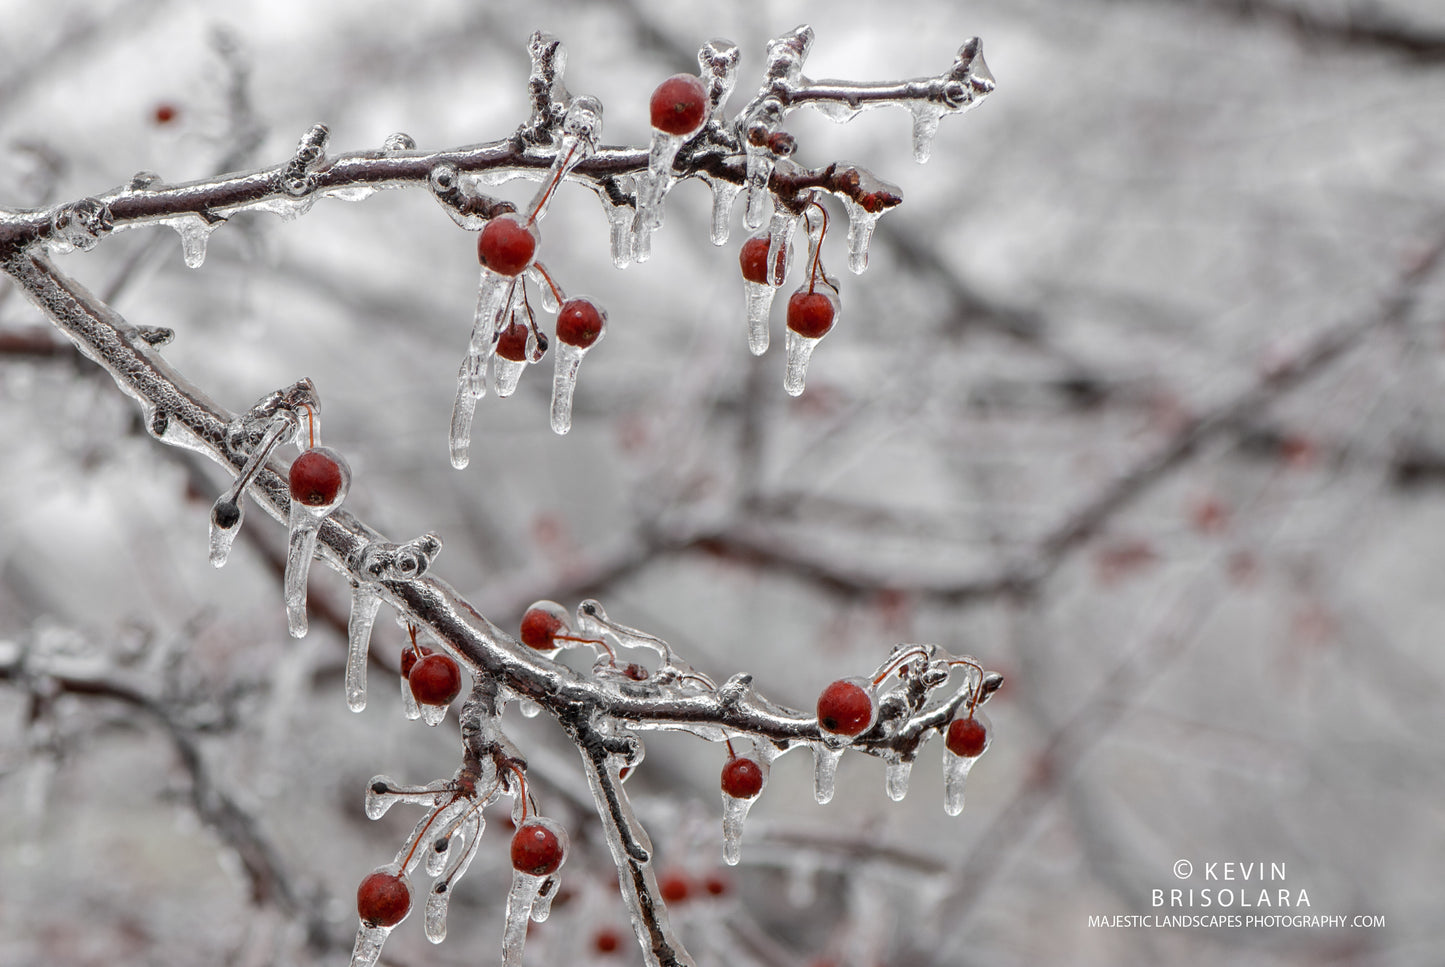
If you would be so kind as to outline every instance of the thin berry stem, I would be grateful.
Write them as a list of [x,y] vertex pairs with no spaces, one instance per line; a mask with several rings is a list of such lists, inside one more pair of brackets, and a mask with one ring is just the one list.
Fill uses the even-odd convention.
[[562,172],[566,171],[573,155],[578,148],[578,144],[574,143],[563,160],[556,176],[552,178],[550,182],[529,213],[526,225],[529,227],[535,223],[538,212],[545,208],[551,196],[562,180]]
[[550,274],[542,263],[534,261],[533,266],[541,275],[553,293],[554,299],[560,308],[561,305],[564,301],[563,293],[552,278]]
[[460,792],[456,792],[451,799],[445,805],[434,810],[428,818],[417,836],[402,865],[402,873],[406,872],[417,849],[425,837],[425,833],[440,814],[463,796]]
[[826,209],[818,200],[814,199],[810,202],[809,207],[816,207],[821,214],[821,226],[812,256],[808,291],[810,295],[814,293],[815,286],[820,269],[822,244],[828,229],[828,214]]

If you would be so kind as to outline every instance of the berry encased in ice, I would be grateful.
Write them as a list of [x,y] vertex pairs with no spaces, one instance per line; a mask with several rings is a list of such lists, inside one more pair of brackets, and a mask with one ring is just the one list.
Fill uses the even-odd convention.
[[652,127],[669,135],[687,137],[699,131],[708,117],[708,101],[706,88],[700,78],[694,75],[678,74],[665,80],[655,89],[650,101],[650,114]]
[[504,214],[491,219],[481,231],[478,241],[478,255],[480,263],[497,274],[505,276],[516,276],[532,263],[538,243],[538,236],[534,228],[523,223],[520,218],[512,214]]

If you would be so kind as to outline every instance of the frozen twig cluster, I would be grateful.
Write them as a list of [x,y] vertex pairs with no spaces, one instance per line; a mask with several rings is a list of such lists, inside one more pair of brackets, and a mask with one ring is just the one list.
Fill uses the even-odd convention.
[[[398,545],[341,507],[352,481],[345,458],[320,443],[320,393],[306,378],[265,396],[241,415],[231,414],[171,368],[159,351],[175,334],[133,325],[59,270],[44,251],[87,251],[118,230],[159,223],[178,231],[186,264],[201,266],[208,236],[237,212],[260,209],[293,219],[324,196],[359,201],[380,188],[424,187],[460,227],[477,232],[482,281],[451,423],[451,461],[464,468],[475,405],[490,383],[499,396],[510,394],[525,368],[556,346],[551,427],[567,432],[578,364],[604,330],[605,312],[583,297],[569,298],[536,256],[542,243],[538,226],[564,179],[594,190],[610,218],[612,258],[620,266],[648,259],[670,189],[683,178],[701,177],[714,191],[712,241],[725,244],[733,203],[746,192],[745,225],[762,231],[743,245],[739,261],[748,293],[748,342],[754,354],[766,351],[771,298],[791,266],[792,239],[801,223],[809,236],[805,283],[789,300],[786,389],[800,394],[810,353],[837,320],[839,286],[820,265],[828,194],[840,201],[849,219],[849,267],[862,273],[876,218],[901,202],[901,191],[863,168],[838,163],[810,169],[792,160],[799,145],[783,127],[790,112],[806,105],[842,122],[868,108],[895,105],[913,113],[913,156],[926,161],[940,118],[974,106],[994,88],[976,38],[963,45],[948,72],[898,84],[811,80],[801,74],[813,32],[804,26],[770,43],[765,78],[755,95],[731,118],[725,105],[737,81],[738,48],[715,40],[699,51],[700,74],[671,77],[652,96],[653,137],[646,149],[601,145],[602,106],[595,98],[571,95],[563,84],[564,48],[541,32],[531,38],[530,116],[508,140],[429,153],[398,133],[379,150],[327,156],[329,133],[320,123],[305,133],[291,157],[270,168],[173,186],[144,171],[120,189],[34,211],[0,212],[0,259],[10,277],[62,332],[140,403],[151,435],[218,461],[236,476],[210,511],[210,561],[221,567],[243,522],[245,494],[290,529],[283,593],[291,634],[307,634],[306,571],[317,556],[347,577],[353,589],[345,697],[352,710],[365,707],[370,629],[382,602],[393,605],[413,632],[402,691],[408,714],[438,725],[461,693],[462,764],[449,779],[412,786],[379,775],[369,786],[365,810],[374,819],[398,801],[428,808],[395,859],[362,881],[353,965],[374,964],[387,934],[413,907],[410,875],[420,866],[434,879],[423,907],[427,937],[443,940],[450,890],[471,862],[483,829],[483,806],[507,796],[518,828],[511,845],[514,876],[503,939],[504,964],[519,963],[528,920],[544,920],[567,850],[566,831],[542,816],[527,786],[527,759],[501,729],[506,705],[547,712],[576,744],[639,942],[650,964],[692,963],[669,923],[646,832],[632,811],[623,781],[643,758],[642,730],[677,729],[729,747],[722,775],[724,859],[738,862],[744,818],[778,756],[796,747],[812,750],[818,802],[831,800],[837,763],[848,748],[886,759],[889,797],[902,799],[917,752],[934,733],[945,733],[946,810],[962,810],[964,777],[992,737],[981,707],[1001,684],[1001,676],[935,645],[899,645],[867,676],[837,680],[822,690],[815,714],[782,707],[754,688],[751,674],[737,674],[720,685],[698,672],[664,640],[611,619],[598,601],[585,600],[572,612],[548,600],[529,608],[516,638],[495,625],[429,572],[442,540],[432,533]],[[542,180],[537,193],[522,210],[482,189],[516,177]],[[563,648],[586,648],[596,658],[585,675],[553,659]],[[551,341],[542,333],[530,304],[529,285],[558,320]],[[275,453],[293,444],[302,452],[284,469]]]

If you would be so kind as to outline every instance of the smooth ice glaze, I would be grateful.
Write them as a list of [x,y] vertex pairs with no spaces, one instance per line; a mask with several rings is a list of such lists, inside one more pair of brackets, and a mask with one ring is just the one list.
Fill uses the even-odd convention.
[[958,816],[964,808],[964,789],[966,780],[978,757],[961,757],[945,749],[944,761],[945,812],[950,816]]
[[710,226],[710,237],[713,244],[717,246],[726,245],[730,236],[730,226],[732,211],[737,197],[741,191],[741,186],[725,181],[713,179],[709,182],[712,193],[712,206]]
[[736,866],[740,860],[741,843],[744,824],[749,811],[757,797],[747,798],[736,797],[723,793],[723,855],[725,863]]
[[[469,353],[463,362],[458,375],[458,387],[454,403],[449,435],[450,462],[455,469],[463,469],[468,465],[472,423],[477,400],[481,394],[474,394],[473,389],[479,383],[474,374],[480,371],[483,364],[479,356]],[[482,391],[485,392],[485,382],[481,380]]]
[[877,222],[878,214],[867,211],[850,197],[843,196],[843,203],[849,218],[847,239],[849,255],[848,264],[851,271],[855,274],[861,274],[867,268],[869,247]]
[[514,870],[511,885],[507,899],[503,940],[503,967],[520,967],[527,929],[533,906],[546,878]]
[[906,797],[913,762],[899,759],[888,761],[885,770],[885,786],[888,797],[895,802],[901,801]]
[[778,288],[771,285],[744,280],[746,306],[748,346],[752,355],[759,356],[765,354],[770,344],[769,319],[772,304]]
[[768,205],[771,200],[771,194],[767,189],[777,158],[765,145],[758,146],[746,141],[744,145],[747,162],[747,182],[748,194],[744,222],[748,229],[755,230],[761,227],[767,214]]
[[580,363],[588,350],[559,341],[555,348],[555,364],[550,416],[551,429],[560,436],[570,432],[577,374]]
[[810,358],[820,339],[804,336],[788,328],[786,332],[786,363],[784,389],[790,395],[796,397],[804,392],[807,368]]
[[815,743],[811,746],[814,757],[814,791],[816,803],[825,804],[831,801],[835,793],[837,767],[845,749],[844,746],[834,747],[821,743]]

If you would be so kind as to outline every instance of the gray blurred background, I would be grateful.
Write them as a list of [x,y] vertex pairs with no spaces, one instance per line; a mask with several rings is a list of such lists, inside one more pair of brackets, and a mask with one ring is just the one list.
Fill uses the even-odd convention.
[[[902,187],[906,203],[883,220],[864,276],[846,274],[843,231],[830,234],[824,257],[843,278],[844,317],[815,355],[803,398],[783,394],[780,312],[768,356],[747,354],[737,264],[741,211],[727,247],[708,243],[709,195],[693,182],[672,193],[650,263],[613,269],[605,219],[591,192],[564,186],[544,227],[543,257],[564,286],[607,306],[610,331],[582,366],[573,433],[560,439],[546,428],[550,365],[526,374],[516,398],[480,402],[470,468],[451,470],[445,444],[454,384],[476,297],[475,241],[418,190],[319,204],[301,220],[242,215],[213,234],[203,267],[188,270],[170,229],[140,228],[58,261],[135,323],[176,329],[167,358],[232,410],[305,375],[321,389],[326,440],[352,461],[350,509],[399,541],[433,529],[447,540],[436,571],[503,627],[535,599],[599,597],[615,619],[660,635],[716,679],[749,670],[772,699],[806,709],[830,679],[869,671],[896,641],[936,641],[1008,676],[989,711],[997,732],[957,820],[944,816],[938,742],[922,754],[904,803],[887,800],[880,761],[846,756],[834,803],[815,806],[805,754],[779,760],[731,871],[720,866],[719,748],[685,736],[654,736],[630,788],[667,870],[692,886],[673,914],[699,963],[857,967],[1054,964],[1428,965],[1440,959],[1445,571],[1445,431],[1441,430],[1445,292],[1445,9],[1432,2],[1166,0],[865,3],[368,3],[9,3],[0,3],[0,205],[36,207],[104,190],[147,168],[174,182],[281,161],[312,122],[329,124],[334,152],[374,148],[398,130],[429,150],[504,138],[525,118],[526,37],[540,26],[568,43],[567,86],[604,101],[606,144],[645,144],[647,96],[715,36],[743,47],[735,111],[755,87],[767,38],[807,21],[817,30],[808,75],[879,81],[941,72],[966,37],[980,35],[999,90],[969,117],[945,119],[928,165],[911,161],[908,114],[889,109],[839,127],[808,111],[789,118],[804,165],[853,160]],[[430,782],[458,765],[456,729],[403,721],[391,679],[374,667],[371,705],[353,716],[342,700],[346,584],[324,568],[312,578],[313,634],[289,640],[274,563],[285,534],[257,513],[224,571],[206,564],[206,513],[224,478],[137,433],[135,405],[49,334],[17,293],[0,296],[0,964],[345,964],[354,930],[354,885],[394,852],[419,814],[405,806],[371,824],[360,807],[370,775]],[[529,940],[527,963],[639,963],[635,946],[598,953],[596,933],[626,924],[576,759],[551,724],[509,714],[509,732],[531,757],[540,799],[573,833],[565,899]],[[449,940],[431,948],[414,917],[388,941],[386,963],[458,966],[497,959],[507,872],[501,812],[452,905]],[[1099,928],[1090,915],[1380,915],[1383,927]],[[1279,864],[1285,877],[1264,884],[1206,881],[1227,862]],[[404,636],[384,610],[372,649],[393,665]],[[1168,890],[1192,888],[1195,906],[1170,906]],[[1241,890],[1205,908],[1199,890]],[[532,182],[497,189],[525,202]]]

